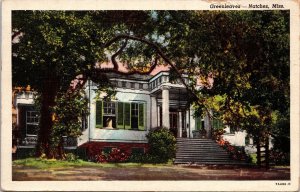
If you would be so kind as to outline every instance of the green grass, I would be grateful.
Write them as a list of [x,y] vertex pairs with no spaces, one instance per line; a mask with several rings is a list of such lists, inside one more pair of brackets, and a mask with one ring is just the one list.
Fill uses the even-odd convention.
[[50,159],[31,158],[27,158],[25,159],[17,160],[13,161],[13,165],[17,165],[21,166],[32,167],[42,169],[57,169],[61,168],[80,167],[91,167],[112,168],[119,168],[138,167],[157,167],[172,166],[171,162],[164,164],[152,164],[132,163],[97,163],[80,160],[73,161],[69,161]]

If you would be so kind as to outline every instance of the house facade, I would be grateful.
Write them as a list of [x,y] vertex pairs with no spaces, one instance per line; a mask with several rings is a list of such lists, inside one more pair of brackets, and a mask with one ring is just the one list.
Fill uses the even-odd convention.
[[[146,136],[149,131],[158,127],[164,127],[169,129],[176,138],[180,138],[184,137],[189,138],[199,138],[201,130],[205,130],[205,135],[201,134],[206,138],[211,138],[212,131],[210,127],[219,128],[224,126],[219,120],[211,121],[208,116],[202,117],[195,117],[193,108],[189,102],[188,93],[184,85],[179,81],[170,81],[169,72],[163,71],[153,76],[138,75],[124,76],[116,74],[108,74],[109,78],[115,86],[116,94],[112,99],[108,100],[105,99],[106,94],[97,92],[97,85],[89,80],[85,87],[87,96],[89,100],[90,114],[86,120],[87,124],[82,136],[78,140],[78,145],[87,148],[90,154],[94,154],[98,151],[106,151],[112,148],[120,148],[132,154],[135,150],[142,151],[147,151],[147,140]],[[230,133],[229,130],[226,139],[233,141],[235,145],[244,146],[246,133],[244,132]],[[184,81],[188,82],[187,77],[183,75]]]
[[[197,138],[201,137],[210,138],[212,133],[211,127],[218,128],[225,126],[219,121],[211,121],[208,116],[202,117],[195,117],[193,108],[189,102],[189,95],[183,84],[179,81],[171,81],[169,75],[169,71],[162,71],[155,75],[135,75],[125,76],[117,74],[107,74],[110,80],[115,86],[116,93],[110,100],[106,99],[106,93],[99,93],[97,86],[94,82],[89,81],[84,85],[86,96],[89,101],[90,114],[84,120],[82,124],[82,134],[76,141],[66,138],[65,148],[74,148],[79,147],[85,149],[88,156],[92,156],[98,154],[102,151],[109,151],[113,148],[119,148],[129,153],[142,152],[146,152],[148,148],[147,140],[146,136],[149,131],[158,127],[164,127],[169,129],[176,138]],[[19,92],[13,101],[17,112],[17,117],[16,122],[20,135],[18,143],[18,148],[27,147],[34,147],[37,138],[38,118],[39,114],[34,108],[33,98],[34,94],[31,92]],[[231,133],[228,126],[224,135],[225,139],[238,146],[245,146],[246,132],[237,132]],[[184,80],[188,83],[187,77],[183,76]]]

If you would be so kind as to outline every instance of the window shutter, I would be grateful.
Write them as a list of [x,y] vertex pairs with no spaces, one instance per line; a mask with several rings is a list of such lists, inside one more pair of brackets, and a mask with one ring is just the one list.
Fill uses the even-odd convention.
[[124,103],[120,102],[118,102],[117,109],[117,128],[124,129]]
[[196,124],[196,130],[201,130],[202,128],[202,126],[201,117],[197,117],[195,118]]
[[224,125],[221,119],[219,119],[219,129],[223,129],[224,127]]
[[145,108],[143,103],[141,103],[139,104],[138,115],[139,118],[138,119],[138,126],[139,130],[145,130]]
[[103,105],[102,101],[96,101],[96,128],[102,128],[103,116]]
[[131,107],[130,103],[124,103],[124,119],[125,129],[130,129],[131,127]]
[[218,124],[217,119],[213,119],[213,127],[214,129],[218,129],[218,125],[217,127]]

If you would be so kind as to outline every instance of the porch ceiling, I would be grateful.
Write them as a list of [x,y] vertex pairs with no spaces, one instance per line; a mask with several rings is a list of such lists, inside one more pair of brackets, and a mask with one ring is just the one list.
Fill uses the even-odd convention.
[[[170,87],[169,90],[169,100],[172,101],[177,101],[183,103],[187,103],[188,101],[188,93],[186,89],[184,88]],[[163,99],[162,98],[162,90],[158,90],[152,94],[159,100]]]

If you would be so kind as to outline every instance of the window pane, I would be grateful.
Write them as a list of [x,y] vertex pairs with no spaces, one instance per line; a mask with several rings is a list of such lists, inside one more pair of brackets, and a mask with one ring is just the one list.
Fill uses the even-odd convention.
[[115,113],[115,103],[113,102],[104,102],[104,107],[103,112],[104,110],[104,115],[113,115],[114,117]]
[[37,135],[38,131],[38,125],[36,125],[28,124],[27,127],[26,134],[35,135]]
[[137,117],[138,115],[138,104],[136,103],[132,103],[131,106],[131,114],[133,117]]
[[131,125],[131,117],[130,112],[131,114],[130,107],[130,103],[125,103],[124,106],[125,107],[124,110],[124,116],[125,114],[124,120],[125,128],[129,129]]

